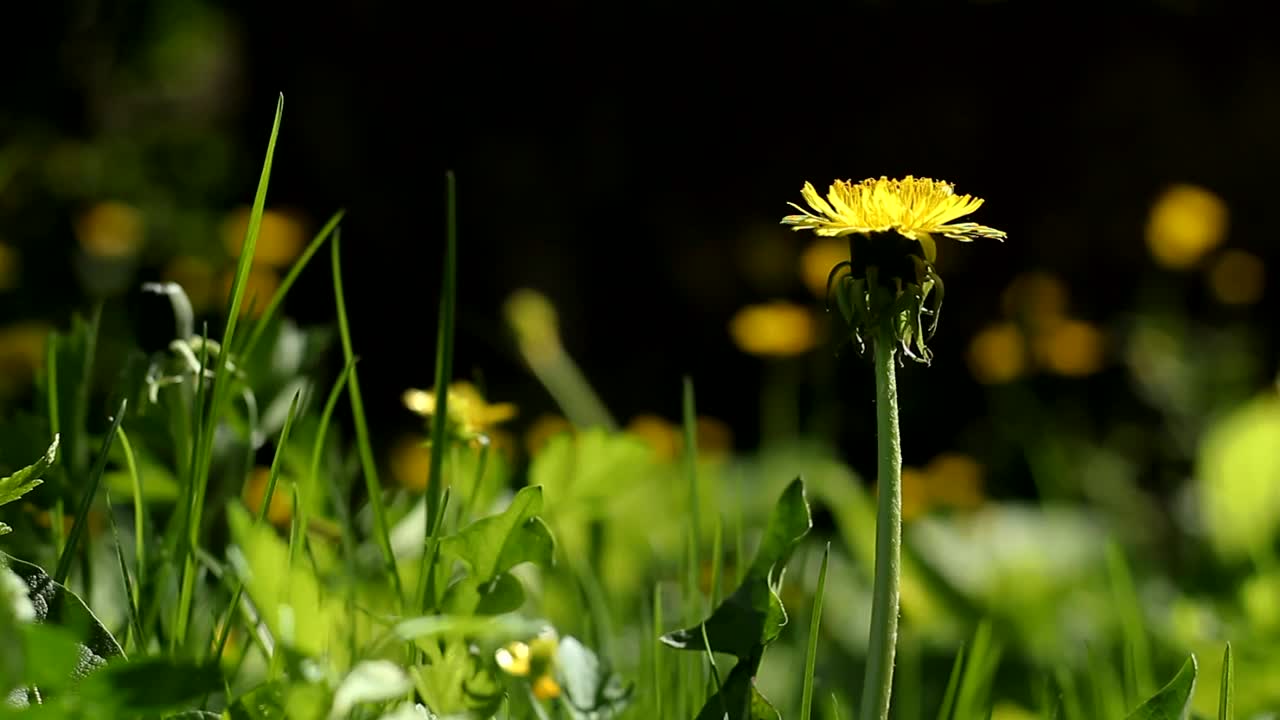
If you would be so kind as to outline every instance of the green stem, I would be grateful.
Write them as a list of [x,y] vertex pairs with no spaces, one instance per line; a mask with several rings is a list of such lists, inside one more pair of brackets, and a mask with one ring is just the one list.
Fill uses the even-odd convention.
[[873,600],[868,654],[860,717],[864,720],[888,720],[899,613],[900,558],[902,517],[901,508],[901,452],[895,367],[895,344],[892,329],[888,323],[883,323],[874,340],[878,450],[878,492]]

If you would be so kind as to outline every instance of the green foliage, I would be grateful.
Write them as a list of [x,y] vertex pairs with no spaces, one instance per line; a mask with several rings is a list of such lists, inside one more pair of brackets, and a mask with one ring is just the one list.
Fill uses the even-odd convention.
[[[43,483],[43,474],[53,465],[56,460],[59,443],[59,438],[56,434],[46,453],[32,464],[17,471],[11,475],[0,479],[0,505],[8,504],[20,498]],[[7,534],[13,530],[7,525],[0,522],[0,535]]]
[[1195,656],[1191,655],[1168,684],[1126,717],[1126,720],[1188,720],[1191,716],[1191,703],[1195,688],[1198,670]]

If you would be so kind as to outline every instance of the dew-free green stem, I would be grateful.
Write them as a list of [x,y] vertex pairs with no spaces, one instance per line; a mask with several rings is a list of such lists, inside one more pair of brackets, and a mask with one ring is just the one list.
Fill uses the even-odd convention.
[[868,655],[860,715],[863,720],[888,720],[898,625],[902,515],[901,510],[901,452],[895,367],[895,339],[889,323],[880,323],[874,342],[878,452],[878,491],[873,599]]

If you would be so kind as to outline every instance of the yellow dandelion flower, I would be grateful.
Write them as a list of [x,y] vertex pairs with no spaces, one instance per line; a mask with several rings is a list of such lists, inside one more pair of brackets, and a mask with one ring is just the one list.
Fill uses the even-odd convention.
[[42,367],[45,361],[46,344],[53,327],[37,322],[27,322],[0,329],[0,395],[23,389],[34,376],[37,369]]
[[902,512],[903,521],[909,521],[923,515],[928,509],[928,498],[926,473],[918,468],[910,467],[903,467],[901,472]]
[[[511,403],[488,404],[474,385],[463,380],[451,384],[448,390],[447,411],[449,421],[469,436],[483,434],[489,429],[516,416],[517,408]],[[435,389],[425,390],[410,388],[403,393],[402,401],[406,408],[422,417],[433,417],[435,413]]]
[[142,213],[134,207],[118,202],[102,202],[91,207],[77,222],[75,229],[78,240],[84,251],[93,256],[111,258],[127,257],[134,254],[142,243],[145,227]]
[[795,230],[810,229],[820,236],[836,236],[877,233],[892,230],[921,244],[926,260],[932,263],[937,255],[933,235],[939,235],[961,241],[970,241],[979,236],[1004,240],[1007,233],[975,223],[957,223],[953,221],[975,212],[984,202],[981,198],[955,194],[953,183],[909,176],[902,179],[866,179],[859,183],[840,181],[832,183],[825,200],[810,182],[806,182],[801,195],[815,213],[789,202],[802,214],[783,217],[782,223],[796,226]]
[[534,420],[525,432],[524,443],[526,452],[531,456],[537,455],[553,437],[565,432],[571,432],[574,428],[565,417],[549,413],[543,413]]
[[529,675],[531,668],[531,652],[529,647],[525,642],[515,641],[496,651],[495,659],[499,667],[508,674],[518,677],[525,677]]
[[1261,299],[1265,285],[1265,265],[1260,258],[1246,251],[1233,249],[1225,252],[1215,260],[1209,271],[1209,282],[1212,295],[1220,302],[1227,305],[1248,305],[1256,303]]
[[814,347],[817,341],[817,324],[812,312],[807,308],[790,302],[777,301],[769,303],[747,306],[738,311],[731,319],[729,329],[735,344],[743,351],[751,355],[782,357],[801,355]]
[[1018,275],[1003,292],[1001,299],[1002,309],[1007,317],[1024,320],[1034,329],[1041,329],[1052,325],[1063,318],[1066,313],[1069,294],[1067,288],[1060,278],[1048,272],[1036,271]]
[[408,489],[421,491],[428,485],[430,472],[430,449],[420,436],[404,435],[397,440],[390,451],[389,462],[392,478],[400,485]]
[[974,509],[980,506],[984,500],[983,489],[983,466],[973,458],[960,453],[948,452],[939,455],[930,461],[926,469],[926,478],[927,494],[931,505],[939,505],[964,510]]
[[1072,319],[1058,324],[1050,331],[1036,338],[1035,353],[1040,364],[1052,373],[1070,377],[1083,377],[1094,373],[1101,369],[1104,359],[1106,342],[1103,332],[1090,323]]
[[534,681],[532,690],[535,697],[540,700],[545,700],[554,699],[560,697],[562,691],[560,686],[552,676],[548,675],[544,675],[539,677]]
[[1202,187],[1182,184],[1171,187],[1160,196],[1152,207],[1146,229],[1146,240],[1151,254],[1160,265],[1173,269],[1184,269],[1194,266],[1202,257],[1225,239],[1228,222],[1228,211],[1225,203],[1218,195]]
[[659,416],[645,413],[636,416],[627,424],[626,431],[635,436],[653,449],[656,457],[662,460],[672,460],[679,456],[682,444],[682,431],[679,427]]
[[696,420],[697,446],[700,454],[720,457],[728,455],[732,451],[733,445],[733,435],[732,430],[728,424],[720,419],[708,416],[698,416]]
[[997,384],[1011,382],[1024,374],[1027,365],[1025,345],[1021,331],[1012,323],[993,324],[975,335],[970,344],[968,358],[971,372],[978,381],[984,384]]
[[833,237],[818,237],[803,252],[800,257],[800,270],[804,285],[817,297],[824,300],[827,296],[828,282],[831,270],[841,262],[849,260],[850,249],[847,243]]
[[[266,517],[271,524],[280,527],[287,525],[292,517],[292,502],[287,484],[282,478],[277,478],[277,484],[272,494]],[[258,466],[252,472],[244,488],[243,497],[245,503],[255,516],[259,513],[262,507],[270,477],[270,467]]]
[[167,282],[173,282],[181,286],[196,312],[203,311],[222,299],[215,297],[215,279],[216,273],[213,267],[207,260],[192,256],[179,256],[169,261],[161,273],[162,279]]
[[[264,211],[259,229],[259,234],[255,245],[253,263],[279,268],[287,265],[299,255],[306,241],[303,223],[296,214],[286,211],[270,209]],[[228,254],[234,257],[239,256],[245,240],[252,208],[242,207],[232,213],[223,224],[223,244]]]

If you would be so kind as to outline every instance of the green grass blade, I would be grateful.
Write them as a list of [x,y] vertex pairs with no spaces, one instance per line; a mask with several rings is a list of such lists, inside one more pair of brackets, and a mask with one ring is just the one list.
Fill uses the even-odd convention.
[[663,609],[660,583],[655,583],[653,591],[653,621],[654,635],[650,646],[653,653],[653,678],[651,686],[655,694],[655,707],[657,711],[654,717],[666,717],[663,699],[662,689],[666,681],[666,674],[663,655],[666,650],[658,638],[662,634],[664,626]]
[[812,711],[812,704],[818,644],[830,549],[829,541],[825,546],[813,603],[812,615],[810,624],[803,681],[800,720],[810,720]]
[[[57,350],[59,342],[59,333],[53,332],[48,337],[46,345],[46,400],[51,431],[52,435],[59,436],[61,428],[60,421]],[[61,554],[65,544],[63,522],[51,523],[53,533],[55,554]],[[66,514],[60,492],[55,500],[53,511],[55,518],[62,518]],[[64,458],[62,466],[65,472],[67,462]]]
[[709,606],[713,608],[718,606],[720,601],[723,571],[723,534],[721,517],[717,516],[713,532],[713,538],[709,590],[708,594],[709,600]]
[[252,357],[264,333],[271,323],[295,281],[324,243],[333,233],[345,215],[345,210],[340,210],[332,216],[315,236],[282,280],[268,304],[256,321],[240,353],[246,362]]
[[[355,360],[347,363],[331,389],[320,417],[313,445],[308,476],[305,480],[306,484],[304,501],[300,503],[299,515],[296,519],[303,531],[302,545],[306,543],[305,534],[307,528],[309,508],[314,501],[315,494],[318,488],[325,443],[329,426],[338,401],[355,367]],[[289,568],[293,568],[296,557],[293,553],[301,548],[292,548],[289,557]]]
[[112,535],[114,549],[126,596],[126,607],[135,649],[144,650],[146,646],[146,642],[141,624],[138,606],[138,594],[135,586],[131,579],[120,541],[119,532],[110,498],[110,492],[106,491],[104,495],[107,516]]
[[[373,453],[360,390],[358,371],[353,367],[348,382],[348,393],[351,403],[358,451],[373,517],[375,539],[381,552],[387,573],[399,604],[403,604],[404,598],[402,585],[389,536],[389,527],[383,502],[381,486]],[[355,359],[346,309],[341,272],[341,238],[339,229],[334,232],[331,244],[332,276],[341,342],[343,349],[345,363],[353,364]]]
[[682,458],[689,493],[691,530],[693,539],[691,550],[691,559],[694,573],[701,572],[700,544],[702,537],[700,492],[698,482],[697,459],[696,407],[693,380],[686,376],[683,381],[682,405],[684,449]]
[[431,427],[431,440],[428,481],[426,491],[426,523],[424,527],[424,550],[416,600],[416,606],[425,612],[428,599],[425,594],[434,552],[430,546],[443,516],[439,513],[443,488],[443,467],[448,439],[446,432],[448,425],[448,386],[452,378],[452,370],[456,293],[457,257],[457,232],[456,179],[451,171],[446,176],[446,240],[438,323],[435,368],[434,404]]
[[1126,654],[1126,706],[1131,707],[1154,691],[1156,686],[1149,642],[1145,630],[1141,605],[1135,589],[1132,576],[1121,549],[1113,543],[1107,547],[1107,564],[1122,629],[1122,639]]
[[[137,465],[136,456],[122,424],[117,431],[118,437],[125,459],[126,468],[130,478],[133,492],[134,528],[135,536],[135,568],[138,588],[145,587],[147,563],[145,526],[146,516],[146,502],[143,496],[143,482]],[[138,596],[133,598],[133,602],[140,608],[142,599]]]
[[1234,716],[1233,702],[1234,680],[1234,672],[1232,650],[1229,641],[1224,651],[1220,690],[1218,720],[1233,720]]
[[953,714],[961,677],[964,669],[966,657],[966,645],[961,645],[955,657],[939,711],[937,720],[951,720]]
[[109,453],[127,408],[127,399],[122,399],[116,413],[112,419],[112,425],[104,438],[102,447],[95,460],[86,479],[86,485],[75,520],[70,532],[67,543],[59,557],[54,577],[56,583],[65,584],[70,571],[72,561],[87,521],[88,515],[105,469]]

